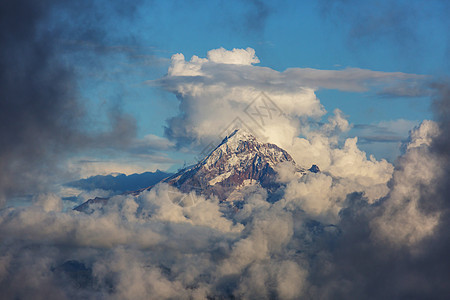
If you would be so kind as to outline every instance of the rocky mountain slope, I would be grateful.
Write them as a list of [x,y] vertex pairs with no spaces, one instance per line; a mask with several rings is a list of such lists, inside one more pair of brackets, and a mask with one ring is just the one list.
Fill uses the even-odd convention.
[[[184,169],[161,181],[177,188],[183,192],[195,191],[206,196],[216,195],[221,201],[232,201],[240,199],[240,191],[250,186],[259,185],[268,191],[269,196],[277,191],[281,185],[276,180],[276,166],[281,163],[291,164],[300,177],[307,172],[319,172],[318,167],[314,165],[309,170],[297,166],[291,156],[284,150],[274,144],[259,142],[255,136],[241,129],[237,129],[223,140],[208,156],[193,166]],[[105,203],[107,199],[95,198],[74,209],[83,211],[92,204]],[[137,195],[154,187],[150,186],[127,194]]]
[[[295,166],[295,162],[287,152],[274,144],[260,142],[251,134],[241,129],[235,131],[227,137],[205,158],[194,166],[181,171],[163,181],[179,189],[184,192],[195,190],[203,194],[210,195],[212,194],[218,196],[220,200],[225,200],[235,191],[250,185],[259,184],[270,192],[275,190],[280,186],[276,181],[276,175],[275,166],[280,163],[284,162],[289,163]],[[297,167],[297,171],[302,174],[306,172],[305,169]]]

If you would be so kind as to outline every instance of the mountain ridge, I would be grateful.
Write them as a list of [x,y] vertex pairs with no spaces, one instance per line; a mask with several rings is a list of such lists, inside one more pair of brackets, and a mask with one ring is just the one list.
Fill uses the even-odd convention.
[[[253,134],[241,129],[236,129],[219,144],[213,151],[197,164],[170,177],[162,181],[176,187],[183,192],[189,192],[193,190],[200,190],[203,194],[218,196],[220,200],[225,201],[230,194],[237,188],[255,181],[268,190],[273,190],[279,187],[275,180],[276,174],[274,167],[281,162],[287,162],[296,165],[292,157],[284,150],[274,144],[260,142]],[[302,168],[298,168],[298,172],[307,172]]]
[[[319,172],[319,168],[315,165],[308,169],[297,166],[295,162],[288,152],[274,144],[261,142],[253,134],[241,129],[235,129],[232,133],[224,138],[221,143],[204,158],[196,164],[181,170],[175,174],[160,181],[162,183],[166,183],[186,193],[193,191],[208,196],[216,196],[222,202],[240,200],[239,191],[248,186],[259,185],[268,191],[269,196],[277,191],[283,185],[276,180],[278,174],[275,168],[278,164],[283,163],[291,164],[300,177],[309,172]],[[92,204],[98,203],[103,204],[108,200],[104,198],[88,199],[88,201],[75,208],[75,210],[84,211]],[[155,185],[126,193],[136,196],[147,190],[152,189]]]

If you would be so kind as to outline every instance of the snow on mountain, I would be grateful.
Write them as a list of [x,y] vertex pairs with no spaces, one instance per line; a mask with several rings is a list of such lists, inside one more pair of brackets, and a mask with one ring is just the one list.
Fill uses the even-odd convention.
[[[250,133],[242,129],[237,129],[228,136],[207,156],[202,160],[193,166],[186,168],[171,176],[161,181],[177,188],[183,192],[189,192],[193,191],[206,196],[216,195],[221,201],[231,201],[240,200],[240,191],[250,186],[259,185],[267,190],[269,195],[277,191],[281,185],[276,179],[277,175],[275,168],[278,164],[283,163],[292,164],[299,178],[308,172],[319,172],[319,168],[315,165],[308,170],[297,166],[291,156],[284,150],[274,144],[261,142],[254,136]],[[90,200],[74,209],[84,211],[95,200]],[[138,195],[143,191],[151,189],[153,186],[128,193],[126,194]]]
[[162,181],[178,188],[184,192],[195,190],[207,195],[214,194],[224,201],[235,190],[247,185],[258,184],[265,188],[270,192],[275,190],[280,186],[276,181],[276,175],[275,166],[280,163],[285,162],[290,163],[296,167],[298,173],[302,174],[306,173],[306,169],[297,167],[291,156],[284,150],[273,144],[260,142],[250,133],[241,129],[237,129],[220,143],[210,154],[197,164],[190,168],[181,171]]

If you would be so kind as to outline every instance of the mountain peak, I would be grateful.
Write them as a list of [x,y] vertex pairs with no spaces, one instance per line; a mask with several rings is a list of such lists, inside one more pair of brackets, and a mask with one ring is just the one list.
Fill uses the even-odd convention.
[[[237,189],[253,184],[259,184],[268,190],[275,189],[280,185],[276,183],[276,172],[274,167],[281,162],[287,162],[295,165],[294,161],[288,153],[274,144],[261,142],[251,133],[242,129],[236,129],[219,144],[210,154],[197,164],[187,170],[183,170],[164,181],[174,186],[185,192],[192,190],[199,190],[207,194],[214,194],[223,200],[227,199],[230,194]],[[301,172],[305,172],[305,169],[297,168]]]
[[[227,145],[230,148],[237,148],[241,143],[245,141],[250,142],[258,142],[256,137],[251,133],[243,129],[239,128],[236,128],[232,133],[225,137],[222,141],[212,152],[216,151],[219,148],[223,145]],[[208,156],[204,158],[207,160]]]
[[[284,150],[274,144],[259,141],[252,133],[242,129],[236,129],[229,135],[207,156],[195,165],[181,170],[177,173],[161,181],[177,188],[183,192],[195,191],[208,196],[215,195],[222,201],[231,201],[242,200],[243,190],[252,185],[259,185],[268,191],[270,199],[276,198],[276,192],[283,185],[276,180],[278,174],[275,167],[281,163],[287,163],[293,165],[298,175],[303,176],[307,171],[314,172],[319,172],[319,168],[314,164],[309,170],[297,166],[291,156]],[[87,211],[90,202],[95,203],[108,200],[106,199],[90,200],[79,206],[80,210]],[[128,194],[137,195],[144,191],[152,188],[153,186],[128,193]]]
[[223,140],[256,140],[256,138],[253,134],[246,130],[241,128],[237,128],[228,136]]
[[243,159],[246,160],[251,157],[259,159],[261,163],[266,162],[272,167],[280,162],[286,161],[290,161],[295,164],[291,156],[284,150],[274,144],[261,142],[251,133],[242,129],[236,129],[219,144],[205,159],[200,162],[209,169],[218,165],[218,162],[223,163],[227,162],[230,165],[241,164]]

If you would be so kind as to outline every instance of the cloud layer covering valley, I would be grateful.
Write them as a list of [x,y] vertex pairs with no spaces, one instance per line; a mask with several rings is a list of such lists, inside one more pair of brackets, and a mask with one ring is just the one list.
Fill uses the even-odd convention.
[[[169,120],[166,132],[169,138],[180,147],[205,146],[212,141],[237,117],[254,130],[259,138],[277,144],[291,154],[298,165],[306,167],[316,163],[322,172],[308,173],[300,179],[288,165],[279,164],[277,180],[285,186],[278,202],[267,202],[267,191],[256,185],[244,191],[244,205],[240,209],[231,208],[214,197],[206,198],[193,192],[185,194],[163,183],[137,196],[125,195],[115,196],[92,214],[63,209],[62,200],[55,194],[42,194],[34,198],[33,206],[4,208],[0,212],[0,292],[7,298],[62,299],[216,299],[232,297],[246,299],[396,299],[414,296],[439,299],[450,293],[450,261],[446,258],[450,245],[447,229],[449,224],[448,181],[449,170],[448,143],[448,109],[450,101],[447,84],[434,86],[436,121],[425,121],[411,130],[402,155],[394,164],[368,156],[358,148],[357,137],[339,140],[339,135],[351,128],[343,112],[336,109],[323,124],[319,120],[327,112],[314,93],[319,87],[357,91],[372,88],[379,90],[423,82],[422,75],[377,72],[359,69],[332,71],[292,69],[281,72],[253,65],[260,62],[252,48],[227,50],[220,48],[208,52],[207,58],[194,57],[187,62],[182,54],[174,54],[167,76],[152,82],[176,94],[180,102],[180,114]],[[283,113],[259,128],[244,110],[263,91]]]

